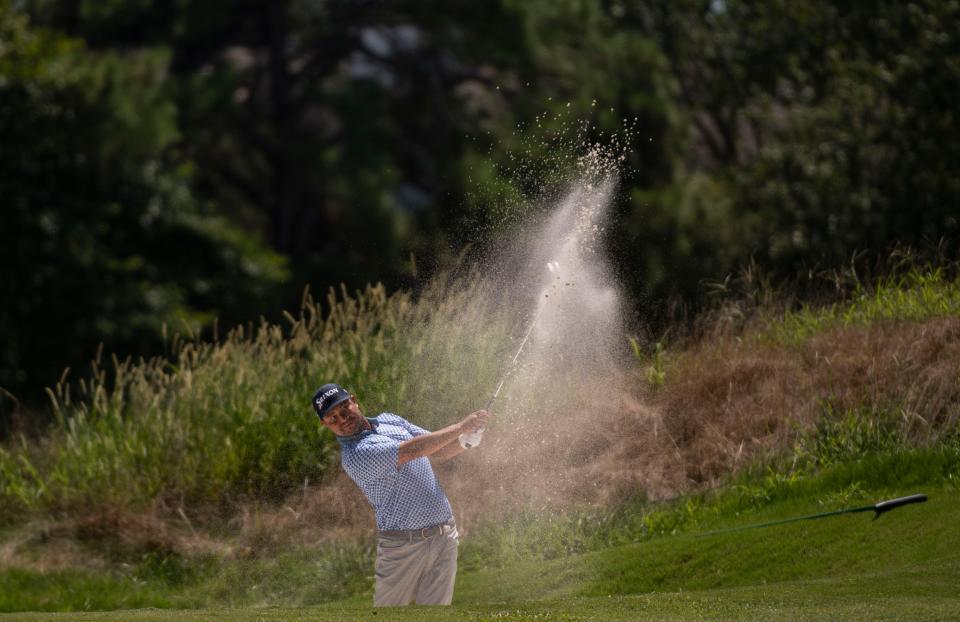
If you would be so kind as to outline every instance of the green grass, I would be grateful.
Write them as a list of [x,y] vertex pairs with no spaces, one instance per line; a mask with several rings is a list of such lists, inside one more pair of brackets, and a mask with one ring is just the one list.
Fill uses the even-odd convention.
[[[465,607],[501,603],[512,606],[543,600],[562,602],[600,597],[667,592],[749,589],[775,584],[797,589],[804,582],[832,590],[836,581],[853,583],[893,576],[906,582],[913,573],[960,578],[960,529],[960,446],[945,441],[937,446],[911,449],[880,446],[846,459],[797,461],[794,473],[774,468],[775,462],[749,469],[721,489],[669,502],[648,503],[640,499],[616,509],[585,508],[541,514],[525,513],[502,517],[474,530],[462,545],[457,602]],[[42,609],[67,611],[137,607],[186,608],[201,606],[260,607],[280,604],[313,605],[335,601],[360,606],[370,599],[372,552],[366,541],[343,541],[325,550],[282,552],[264,557],[229,561],[222,568],[207,558],[194,565],[182,558],[147,555],[128,576],[73,572],[42,574],[19,571],[0,572],[0,610]],[[873,523],[866,514],[846,515],[734,533],[702,536],[710,531],[862,505],[918,491],[930,493],[929,503],[897,509]],[[842,434],[858,438],[859,433],[842,426]],[[811,436],[824,441],[823,431]]]
[[78,571],[57,571],[41,573],[13,569],[0,571],[0,611],[22,610],[81,611],[105,609],[143,608],[147,607],[168,608],[173,605],[167,585],[147,582],[134,577],[122,577]]
[[187,606],[195,601],[222,606],[262,606],[279,604],[314,604],[341,600],[370,590],[375,553],[373,542],[365,538],[361,540],[345,540],[319,550],[293,550],[258,559],[236,561],[225,566],[215,573],[211,573],[185,590],[175,592],[174,606]]
[[782,316],[771,319],[763,335],[779,343],[798,344],[814,335],[836,328],[851,326],[863,326],[882,321],[920,321],[935,317],[960,316],[960,280],[946,278],[940,269],[921,270],[915,269],[902,275],[886,278],[869,287],[858,284],[850,299],[824,306],[805,305],[798,310],[785,312]]
[[[132,611],[55,616],[27,613],[0,614],[0,619],[181,620],[244,619],[527,620],[687,619],[949,619],[960,610],[960,529],[960,430],[955,419],[944,419],[926,434],[912,434],[896,406],[837,409],[825,402],[812,429],[797,430],[793,445],[757,458],[717,489],[658,504],[639,498],[616,507],[569,507],[561,511],[522,511],[472,527],[462,546],[456,605],[450,609],[371,611],[372,555],[369,539],[342,542],[322,549],[259,552],[222,562],[165,553],[137,554],[108,570],[35,572],[0,568],[0,610],[75,611],[122,608]],[[272,326],[236,333],[219,343],[192,342],[175,346],[171,360],[117,364],[113,377],[100,371],[75,394],[64,384],[54,393],[60,424],[42,444],[21,443],[0,450],[0,521],[11,525],[49,511],[142,507],[158,497],[212,504],[241,495],[266,500],[321,474],[336,458],[328,436],[320,434],[303,398],[319,383],[335,377],[357,389],[369,411],[401,402],[427,426],[448,421],[450,411],[467,412],[491,383],[507,341],[506,318],[476,304],[477,287],[439,283],[418,302],[404,294],[388,297],[382,289],[330,299],[332,313],[321,319],[318,305],[310,305],[286,328]],[[960,285],[933,271],[887,280],[841,304],[790,312],[763,329],[779,343],[798,343],[825,330],[892,320],[917,320],[960,313]],[[899,509],[873,523],[862,513],[705,538],[697,533],[858,505],[919,491],[932,495],[927,504]],[[652,364],[659,377],[645,379],[653,388],[664,384],[663,352],[657,350]]]
[[[740,587],[766,582],[796,581],[869,572],[871,565],[914,567],[936,564],[936,547],[960,551],[960,541],[950,528],[960,516],[960,433],[944,434],[936,444],[911,447],[885,429],[880,417],[855,414],[824,419],[816,428],[799,434],[792,452],[756,462],[717,489],[671,501],[651,503],[640,497],[616,507],[574,507],[546,512],[521,511],[474,526],[461,548],[459,600],[465,603],[482,603],[501,597],[508,603],[530,601],[530,594],[553,599],[667,591]],[[44,574],[15,571],[0,572],[0,610],[79,610],[139,607],[312,605],[341,600],[358,602],[369,598],[373,553],[369,539],[340,541],[321,549],[297,549],[228,560],[221,565],[213,558],[190,559],[154,551],[135,559],[126,573],[57,572]],[[697,537],[709,531],[863,505],[919,490],[937,492],[926,506],[900,509],[874,524],[859,515],[706,538]],[[850,541],[868,547],[873,558],[849,548]],[[907,516],[918,521],[910,527],[901,523]],[[904,537],[895,536],[900,527],[910,532]]]
[[[36,613],[11,614],[0,619],[37,620],[302,620],[367,619],[388,620],[511,620],[710,619],[757,620],[778,619],[878,619],[929,620],[948,619],[960,609],[960,529],[960,491],[928,488],[929,502],[898,509],[873,522],[864,514],[846,515],[755,530],[705,537],[687,533],[550,560],[533,560],[460,575],[454,607],[446,609],[371,610],[368,592],[340,602],[309,608],[255,608],[164,611],[146,610],[54,616]],[[817,506],[783,502],[740,519],[750,522],[815,510]],[[158,606],[145,601],[139,606]]]
[[[615,508],[591,507],[544,513],[524,512],[501,517],[474,531],[461,556],[461,566],[470,569],[498,568],[527,559],[552,560],[595,550],[656,540],[663,537],[720,529],[741,523],[746,516],[766,517],[770,511],[800,515],[865,504],[915,488],[941,487],[960,488],[960,433],[923,448],[882,444],[840,457],[833,450],[862,437],[863,429],[826,425],[798,439],[795,453],[757,462],[717,489],[664,502],[650,503],[640,497]],[[810,455],[812,448],[822,453]]]
[[[494,570],[477,572],[459,588],[458,598],[462,602],[482,602],[495,596],[507,602],[529,599],[531,594],[550,599],[687,590],[703,590],[835,577],[867,575],[898,570],[937,568],[955,575],[960,571],[960,531],[955,528],[960,515],[960,494],[952,490],[937,490],[925,505],[908,506],[892,512],[873,522],[867,514],[854,514],[711,536],[688,533],[591,552],[569,559],[527,561]],[[785,502],[751,514],[744,514],[730,526],[822,511],[817,504]]]

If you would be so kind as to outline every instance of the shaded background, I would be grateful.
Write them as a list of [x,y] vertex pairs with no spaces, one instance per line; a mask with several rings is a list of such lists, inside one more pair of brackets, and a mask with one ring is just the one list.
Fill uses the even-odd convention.
[[[633,127],[608,245],[637,317],[652,327],[677,312],[695,314],[711,288],[748,264],[774,282],[805,287],[836,267],[881,265],[898,244],[955,256],[960,210],[960,2],[947,1],[834,3],[824,0],[780,2],[527,0],[475,2],[396,1],[0,0],[0,398],[0,437],[43,423],[44,391],[70,366],[72,377],[83,376],[99,345],[122,356],[162,354],[165,333],[205,334],[297,306],[307,283],[316,291],[343,282],[351,289],[378,280],[389,288],[414,287],[467,248],[480,249],[519,222],[556,172],[557,151],[602,141],[628,124]],[[577,141],[557,141],[578,127]]]

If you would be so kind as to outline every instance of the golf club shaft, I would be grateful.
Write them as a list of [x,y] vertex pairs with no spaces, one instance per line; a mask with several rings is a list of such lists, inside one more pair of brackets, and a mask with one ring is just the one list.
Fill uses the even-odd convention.
[[879,502],[872,505],[838,510],[817,514],[784,519],[763,523],[709,532],[697,536],[704,537],[778,525],[805,520],[810,520],[843,514],[864,512],[871,511],[875,512],[875,519],[885,512],[907,504],[925,502],[928,497],[924,494],[916,494]]
[[[496,389],[485,406],[484,410],[489,411],[502,389],[506,380],[515,368],[517,362],[529,338],[536,323],[543,306],[541,305],[537,309],[519,346],[506,371],[501,378]],[[485,428],[481,428],[472,434],[461,437],[461,444],[466,448],[474,447],[480,443]]]
[[513,371],[520,356],[535,326],[543,305],[539,306],[532,319],[518,349],[513,357],[507,370],[503,375],[495,391],[488,401],[484,409],[489,411],[502,389],[506,380]]
[[[502,389],[508,377],[514,370],[518,360],[536,324],[542,310],[545,305],[539,304],[531,320],[524,336],[515,354],[511,360],[508,369],[502,376],[494,392],[485,406],[484,410],[489,411]],[[467,449],[477,446],[481,441],[485,428],[482,427],[470,435],[461,435],[460,440],[461,445]],[[548,262],[547,266],[552,274],[558,267],[557,262]]]

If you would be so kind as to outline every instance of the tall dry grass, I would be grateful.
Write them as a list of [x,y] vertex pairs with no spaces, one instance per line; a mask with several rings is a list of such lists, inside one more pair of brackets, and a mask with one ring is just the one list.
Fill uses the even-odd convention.
[[858,281],[840,300],[822,305],[805,305],[785,310],[763,294],[764,305],[747,313],[737,304],[712,318],[712,323],[699,328],[711,337],[688,344],[672,356],[666,372],[670,379],[650,404],[660,412],[683,458],[688,482],[702,485],[722,478],[756,455],[789,450],[800,438],[825,421],[863,416],[892,428],[904,446],[935,444],[946,436],[957,434],[960,423],[960,281],[936,269],[911,269],[867,285]]
[[[337,449],[310,412],[309,397],[320,383],[336,379],[356,392],[367,415],[389,409],[432,429],[483,405],[516,344],[517,321],[490,284],[469,276],[438,280],[418,297],[374,287],[358,294],[330,293],[328,314],[307,296],[301,313],[283,327],[264,324],[236,331],[220,343],[180,342],[169,360],[114,364],[115,376],[98,369],[93,381],[53,391],[59,424],[43,444],[12,447],[0,452],[0,494],[8,517],[50,515],[44,528],[68,541],[71,534],[101,533],[136,549],[139,525],[176,525],[164,533],[164,546],[217,549],[197,520],[200,507],[226,507],[228,539],[222,554],[263,556],[372,532],[372,513],[354,484],[336,467]],[[549,349],[535,353],[542,366],[525,391],[508,389],[481,447],[437,468],[465,533],[509,515],[561,517],[569,508],[588,506],[610,510],[630,499],[669,497],[714,486],[766,456],[861,452],[875,431],[906,446],[931,445],[960,431],[960,322],[956,282],[936,276],[888,285],[880,294],[820,308],[759,312],[732,329],[721,317],[703,340],[663,341],[660,347],[637,348],[638,360],[611,357],[599,365],[552,357]],[[884,310],[882,314],[849,312],[857,306]],[[526,380],[521,369],[511,382],[521,385]]]
[[459,280],[439,278],[416,299],[404,292],[389,295],[380,284],[356,293],[329,291],[326,311],[306,292],[298,317],[288,315],[286,327],[267,323],[234,329],[223,341],[173,339],[170,357],[137,362],[112,359],[108,367],[95,360],[91,376],[76,383],[61,382],[49,392],[57,423],[42,443],[21,442],[0,451],[0,507],[6,520],[33,513],[107,509],[145,509],[160,500],[174,507],[231,505],[243,499],[279,499],[324,477],[338,456],[332,436],[320,428],[309,406],[312,393],[322,382],[337,381],[354,391],[370,414],[389,408],[429,427],[475,408],[494,379],[499,354],[510,334],[505,312],[495,307],[493,298],[480,291],[486,285],[469,275]]

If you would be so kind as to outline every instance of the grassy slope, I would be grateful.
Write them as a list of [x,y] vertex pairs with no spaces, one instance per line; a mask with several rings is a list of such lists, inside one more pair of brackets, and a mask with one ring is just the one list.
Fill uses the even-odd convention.
[[[928,504],[898,509],[875,523],[862,513],[704,538],[685,533],[555,559],[525,561],[460,573],[456,606],[447,609],[371,611],[368,592],[330,605],[298,609],[256,608],[69,614],[0,614],[0,619],[55,620],[370,619],[400,620],[767,619],[960,619],[960,513],[957,454],[946,452],[941,462],[927,460],[938,452],[913,455],[900,427],[881,430],[879,418],[873,427],[846,428],[841,421],[816,433],[815,462],[821,467],[838,458],[845,466],[797,483],[778,470],[772,484],[760,473],[734,483],[733,487],[762,499],[760,510],[746,512],[727,506],[712,514],[709,507],[682,529],[717,528],[864,504],[864,493],[869,501],[923,490],[932,496]],[[231,602],[209,598],[210,586],[198,585],[196,590],[173,569],[164,566],[136,576],[87,575],[67,572],[39,575],[0,570],[0,608],[44,608],[51,605],[88,609],[123,607],[189,607],[192,603]],[[882,314],[799,313],[784,320],[785,335],[773,335],[778,341],[811,345],[817,353],[840,336],[880,351],[902,351],[900,342],[877,340],[877,335],[900,334],[889,326],[857,332],[841,328],[904,316],[898,297],[891,313],[886,313],[888,297],[879,295],[848,307],[883,310]],[[928,328],[934,332],[928,365],[945,387],[940,411],[925,402],[907,404],[922,413],[941,412],[945,427],[956,426],[955,367],[946,365],[953,356],[939,347],[956,343],[955,320],[916,325],[922,336]],[[869,362],[863,373],[869,385],[900,385],[890,379],[907,378],[929,388],[941,386],[917,379],[914,368],[892,367],[881,377],[874,362],[888,359],[865,350],[854,363]],[[299,565],[278,566],[278,581],[289,581],[295,571],[307,582],[316,574],[316,561],[309,558]],[[856,377],[858,367],[832,361],[825,372],[827,379]],[[679,385],[677,391],[699,403],[716,406],[702,394]],[[864,429],[879,439],[888,430],[893,444],[860,442]],[[862,394],[853,392],[849,413],[857,414]],[[922,296],[921,311],[944,312]],[[739,409],[706,412],[709,422]],[[761,392],[747,385],[741,393],[752,400]],[[727,388],[739,377],[732,373],[716,386]],[[871,421],[882,413],[876,404],[865,411]],[[234,589],[245,595],[251,586],[241,582]],[[681,379],[698,377],[695,364]],[[623,530],[631,540],[638,523]],[[953,283],[950,300],[960,300]],[[691,404],[682,402],[680,411],[690,411]],[[956,316],[956,304],[944,313]],[[807,389],[798,399],[810,401]]]
[[[714,536],[677,535],[562,559],[524,562],[501,568],[461,574],[455,606],[450,609],[371,611],[368,595],[326,606],[299,609],[253,608],[230,610],[168,611],[149,610],[74,614],[8,614],[0,619],[35,620],[262,620],[337,620],[348,619],[435,620],[726,619],[949,619],[960,611],[960,541],[960,491],[935,488],[926,504],[900,508],[873,522],[865,513]],[[823,510],[815,502],[784,502],[742,519],[746,523]]]
[[[926,505],[902,508],[872,522],[866,514],[848,515],[713,536],[681,535],[584,554],[574,563],[567,559],[520,564],[504,569],[476,573],[461,585],[457,598],[462,602],[481,602],[494,596],[506,602],[536,598],[560,598],[753,586],[786,581],[813,581],[835,576],[844,580],[879,573],[903,573],[923,569],[938,569],[960,579],[960,530],[955,529],[960,519],[960,493],[943,491],[933,495]],[[812,505],[802,508],[788,502],[744,519],[750,523],[786,516],[823,511]]]

